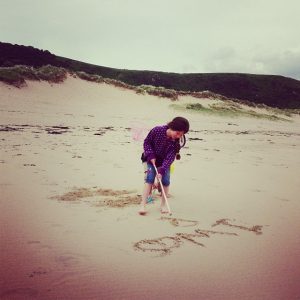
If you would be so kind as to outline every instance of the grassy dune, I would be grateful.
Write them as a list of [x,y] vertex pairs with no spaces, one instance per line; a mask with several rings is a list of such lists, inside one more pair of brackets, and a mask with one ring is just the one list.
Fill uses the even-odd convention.
[[[64,68],[70,72],[81,72],[81,76],[85,76],[83,73],[108,79],[115,80],[131,86],[139,87],[146,86],[147,93],[159,94],[166,94],[170,98],[176,98],[174,91],[193,92],[197,92],[210,91],[215,94],[222,95],[227,98],[248,101],[258,104],[264,104],[270,107],[300,109],[300,81],[290,78],[274,75],[241,74],[239,73],[189,73],[185,74],[139,70],[134,70],[118,69],[95,65],[55,55],[46,50],[42,50],[29,46],[14,45],[0,42],[0,67],[12,67],[18,65],[24,65],[38,68],[42,66],[49,65],[60,68]],[[144,88],[139,89],[142,93]],[[5,77],[6,81],[11,79]],[[155,88],[147,88],[151,86]]]
[[[56,83],[60,83],[64,81],[68,75],[101,84],[104,83],[118,87],[135,91],[138,94],[147,94],[170,99],[174,101],[178,100],[180,96],[189,96],[202,99],[217,99],[221,101],[220,103],[215,103],[204,106],[199,103],[192,103],[184,105],[180,104],[173,104],[174,109],[185,109],[207,114],[222,116],[236,117],[241,116],[247,117],[262,118],[275,121],[289,121],[287,117],[291,117],[292,114],[299,114],[300,110],[296,109],[278,109],[269,107],[263,104],[257,104],[247,101],[243,101],[236,99],[230,99],[223,96],[208,91],[202,92],[195,92],[179,91],[172,89],[167,89],[163,87],[157,87],[150,85],[133,86],[117,80],[103,77],[98,75],[86,73],[82,71],[74,72],[70,72],[64,68],[48,65],[37,68],[22,65],[10,67],[0,67],[0,81],[1,81],[19,88],[26,86],[26,80],[45,81]],[[253,107],[264,108],[268,113],[258,112],[252,109]]]

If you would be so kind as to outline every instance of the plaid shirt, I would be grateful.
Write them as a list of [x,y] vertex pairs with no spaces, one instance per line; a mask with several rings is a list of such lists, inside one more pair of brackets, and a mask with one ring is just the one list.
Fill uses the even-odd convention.
[[168,125],[164,125],[162,126],[157,126],[152,129],[148,134],[144,141],[144,156],[148,163],[154,158],[156,159],[156,165],[158,168],[158,173],[163,174],[168,170],[175,159],[176,155],[176,145],[179,141],[173,141],[171,138],[167,137],[167,133]]

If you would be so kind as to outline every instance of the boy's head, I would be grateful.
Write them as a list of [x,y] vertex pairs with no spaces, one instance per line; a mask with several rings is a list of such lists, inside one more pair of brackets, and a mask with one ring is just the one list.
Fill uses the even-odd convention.
[[188,132],[189,130],[189,121],[186,119],[182,117],[175,117],[172,121],[167,124],[168,126],[171,130],[176,131],[183,132],[184,134]]
[[[184,134],[188,132],[189,130],[189,121],[186,119],[182,117],[175,117],[172,121],[167,124],[169,128],[170,132],[169,133],[170,137],[174,140],[181,140],[183,137],[183,142],[184,140],[182,147],[185,145],[185,138]],[[179,152],[181,147],[180,142],[177,144],[176,155],[176,159],[180,159],[180,155]]]

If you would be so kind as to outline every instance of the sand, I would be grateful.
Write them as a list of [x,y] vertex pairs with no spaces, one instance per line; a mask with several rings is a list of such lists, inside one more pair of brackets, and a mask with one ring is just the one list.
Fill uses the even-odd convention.
[[[104,84],[97,84],[70,77],[64,83],[28,82],[26,87],[20,89],[0,83],[1,147],[0,168],[1,208],[1,292],[0,299],[265,299],[300,299],[300,217],[300,154],[300,118],[296,116],[289,118],[289,122],[240,117],[236,118],[223,117],[176,109],[171,100],[145,95],[138,95],[131,91]],[[182,151],[182,160],[175,162],[175,170],[172,175],[169,201],[173,215],[161,215],[159,211],[159,195],[154,196],[154,203],[148,204],[146,217],[137,214],[143,183],[143,169],[140,159],[143,133],[153,126],[166,123],[178,115],[188,118],[191,124],[187,145]],[[197,102],[204,105],[213,100],[180,97],[178,104]]]

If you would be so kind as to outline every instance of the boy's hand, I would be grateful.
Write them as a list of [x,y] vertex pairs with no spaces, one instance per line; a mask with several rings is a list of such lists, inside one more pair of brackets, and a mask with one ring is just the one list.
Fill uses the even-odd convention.
[[[156,176],[158,180],[161,180],[162,178],[162,176],[159,172]],[[151,163],[155,166],[156,166],[156,159],[154,158],[155,159],[151,159]]]

